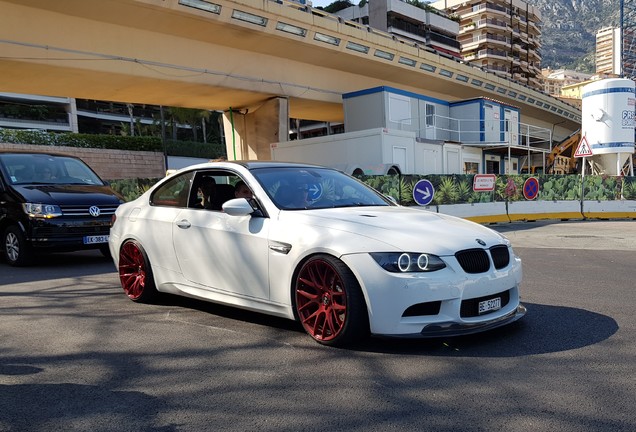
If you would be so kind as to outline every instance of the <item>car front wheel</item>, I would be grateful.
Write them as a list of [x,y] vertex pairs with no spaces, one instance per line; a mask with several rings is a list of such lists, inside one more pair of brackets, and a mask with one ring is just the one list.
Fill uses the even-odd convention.
[[24,266],[30,264],[32,261],[32,252],[31,248],[20,229],[16,226],[8,226],[4,232],[3,237],[4,254],[8,263],[13,266]]
[[316,255],[305,262],[297,273],[294,291],[295,311],[306,332],[315,340],[321,344],[333,346],[346,346],[363,340],[369,333],[368,315],[361,289],[357,280],[351,271],[343,262],[329,255]]
[[128,240],[122,246],[120,250],[118,270],[121,284],[126,294],[131,300],[141,303],[149,303],[153,301],[158,293],[156,289],[150,264],[146,254],[140,243],[134,240]]

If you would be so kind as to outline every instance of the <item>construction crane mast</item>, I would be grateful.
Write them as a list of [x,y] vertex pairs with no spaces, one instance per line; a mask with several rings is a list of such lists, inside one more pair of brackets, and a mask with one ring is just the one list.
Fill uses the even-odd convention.
[[621,77],[627,78],[636,79],[636,0],[620,0],[620,14],[621,36],[621,69],[620,73]]

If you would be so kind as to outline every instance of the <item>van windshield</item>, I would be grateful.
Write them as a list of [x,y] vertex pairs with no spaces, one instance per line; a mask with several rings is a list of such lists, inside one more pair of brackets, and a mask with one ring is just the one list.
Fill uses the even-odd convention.
[[45,184],[71,184],[94,185],[104,185],[103,181],[83,162],[79,159],[71,157],[42,154],[0,154],[0,166],[7,181],[12,185]]

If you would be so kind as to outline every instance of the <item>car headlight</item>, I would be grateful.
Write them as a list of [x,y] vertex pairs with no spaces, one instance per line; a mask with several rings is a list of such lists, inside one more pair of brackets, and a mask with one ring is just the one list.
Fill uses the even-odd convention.
[[442,259],[435,255],[425,253],[397,252],[388,252],[384,253],[370,253],[371,257],[384,269],[390,272],[400,273],[413,272],[433,272],[445,268],[446,266]]
[[25,212],[29,217],[36,218],[52,218],[62,216],[61,208],[56,205],[36,203],[24,203],[23,208]]

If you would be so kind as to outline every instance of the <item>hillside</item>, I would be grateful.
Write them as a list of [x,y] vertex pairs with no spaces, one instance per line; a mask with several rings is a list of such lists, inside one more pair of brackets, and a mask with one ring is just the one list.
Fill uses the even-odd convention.
[[528,0],[529,4],[537,6],[541,12],[543,21],[542,38],[542,67],[575,69],[581,71],[594,73],[594,66],[595,33],[600,29],[607,26],[618,26],[620,18],[619,4],[618,0]]

